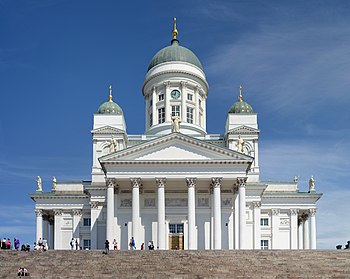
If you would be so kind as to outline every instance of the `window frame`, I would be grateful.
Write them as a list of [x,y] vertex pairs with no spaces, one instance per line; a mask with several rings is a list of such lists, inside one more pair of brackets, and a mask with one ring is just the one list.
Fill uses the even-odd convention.
[[187,107],[186,112],[186,122],[192,124],[194,123],[194,118],[193,120],[194,114],[194,108],[190,107]]
[[158,111],[158,124],[161,124],[165,122],[165,107],[161,107],[163,108],[159,108]]

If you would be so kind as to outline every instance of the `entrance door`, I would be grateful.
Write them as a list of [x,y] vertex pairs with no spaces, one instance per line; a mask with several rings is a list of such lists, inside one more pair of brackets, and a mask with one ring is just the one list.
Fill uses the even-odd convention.
[[184,227],[183,223],[179,223],[181,224],[169,224],[169,249],[172,250],[183,250],[184,248],[184,234],[183,236]]

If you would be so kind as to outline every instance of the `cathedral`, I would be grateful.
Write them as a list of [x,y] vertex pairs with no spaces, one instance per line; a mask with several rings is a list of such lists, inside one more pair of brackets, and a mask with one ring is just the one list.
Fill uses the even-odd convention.
[[50,249],[70,249],[70,242],[73,238],[82,249],[103,249],[106,238],[111,244],[115,240],[118,244],[118,249],[132,249],[130,239],[134,239],[136,249],[141,249],[141,245],[153,241],[155,249],[165,250],[176,249],[182,250],[211,249],[316,249],[316,204],[323,194],[316,192],[314,178],[310,178],[308,192],[299,191],[297,176],[290,182],[261,181],[259,167],[259,131],[257,113],[244,99],[241,86],[237,101],[228,109],[225,129],[222,134],[208,134],[206,128],[206,104],[208,93],[208,84],[201,62],[193,52],[179,43],[175,18],[170,45],[159,50],[150,61],[141,91],[145,101],[145,132],[141,135],[128,135],[123,110],[113,99],[112,87],[109,88],[109,100],[101,105],[93,116],[92,139],[92,167],[91,178],[87,181],[66,182],[53,179],[51,189],[45,192],[39,175],[37,181],[37,190],[29,195],[35,203],[36,225],[36,240],[46,238]]

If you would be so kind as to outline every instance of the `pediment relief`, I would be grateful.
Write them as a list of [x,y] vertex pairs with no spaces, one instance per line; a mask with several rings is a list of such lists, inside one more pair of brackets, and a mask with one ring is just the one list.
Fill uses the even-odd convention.
[[191,160],[198,161],[223,160],[244,161],[249,162],[253,161],[251,157],[226,148],[221,147],[178,133],[174,133],[134,146],[100,158],[100,162],[127,161],[187,161]]
[[91,131],[92,134],[125,134],[125,131],[119,129],[114,127],[108,126],[103,126],[105,127],[98,128]]
[[227,134],[256,134],[260,132],[260,131],[261,130],[257,129],[247,126],[243,125],[238,127],[237,127],[233,129],[229,130]]

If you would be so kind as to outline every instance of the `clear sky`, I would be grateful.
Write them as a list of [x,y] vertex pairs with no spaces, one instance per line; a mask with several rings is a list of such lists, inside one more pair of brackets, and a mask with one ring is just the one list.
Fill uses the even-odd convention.
[[180,44],[193,50],[202,62],[210,86],[207,104],[207,132],[212,133],[223,133],[228,109],[237,99],[239,85],[243,84],[243,96],[258,114],[260,132],[260,163],[262,180],[292,181],[295,174],[299,176],[300,190],[307,191],[309,177],[314,174],[317,191],[324,193],[317,214],[319,248],[331,249],[350,240],[350,224],[348,214],[350,210],[350,162],[350,111],[350,1],[312,1],[220,1],[198,0],[176,1],[0,0],[0,212],[0,237],[17,237],[26,242],[35,242],[35,224],[34,203],[27,194],[35,191],[37,174],[43,178],[44,190],[50,191],[52,176],[56,176],[58,181],[90,180],[91,175],[92,149],[91,131],[93,114],[108,97],[109,83],[114,87],[114,99],[124,110],[128,134],[142,134],[144,130],[144,102],[141,89],[149,62],[158,50],[170,44],[173,17],[177,17]]

